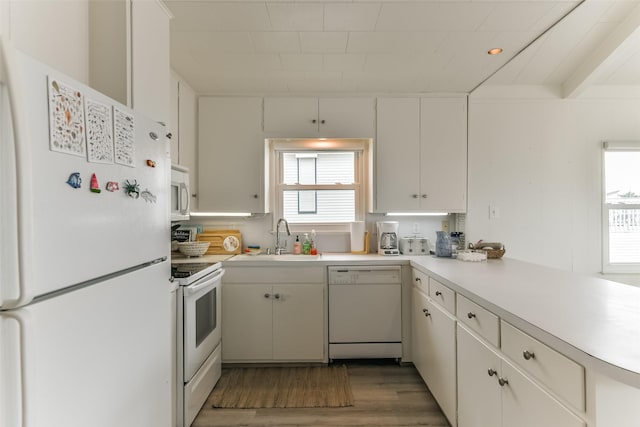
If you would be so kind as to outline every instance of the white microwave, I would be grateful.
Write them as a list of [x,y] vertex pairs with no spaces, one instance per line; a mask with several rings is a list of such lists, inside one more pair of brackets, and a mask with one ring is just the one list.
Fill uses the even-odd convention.
[[190,198],[189,175],[189,169],[178,165],[172,165],[171,172],[171,221],[175,221],[190,220]]

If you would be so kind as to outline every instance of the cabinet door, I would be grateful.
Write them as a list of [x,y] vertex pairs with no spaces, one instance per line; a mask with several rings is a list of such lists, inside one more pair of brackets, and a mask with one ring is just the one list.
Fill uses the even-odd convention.
[[373,138],[375,135],[375,123],[374,98],[319,98],[319,132],[318,136],[323,137],[350,138]]
[[421,102],[420,171],[420,191],[421,209],[427,211],[456,212],[466,212],[467,162],[467,125],[466,98],[422,98]]
[[428,310],[427,297],[414,287],[412,295],[412,359],[413,363],[425,382],[427,377],[427,339],[428,335],[426,314]]
[[248,360],[271,360],[273,355],[272,340],[272,285],[223,284],[222,293],[222,347],[223,361]]
[[540,388],[510,364],[502,360],[502,377],[508,381],[502,388],[503,410],[503,427],[584,427],[586,424]]
[[274,136],[292,138],[318,136],[318,98],[308,98],[292,97],[290,98],[264,98],[264,131],[269,136]]
[[173,135],[170,141],[170,148],[171,162],[178,165],[180,161],[179,154],[179,79],[174,73],[170,73],[170,119],[167,130]]
[[131,1],[132,62],[132,107],[137,111],[158,122],[169,123],[170,119],[170,60],[169,56],[170,44],[169,15],[158,1]]
[[189,169],[191,194],[191,209],[198,209],[197,199],[198,188],[198,177],[197,168],[198,164],[197,147],[197,109],[198,103],[195,91],[183,81],[179,79],[178,86],[178,107],[179,111],[178,124],[179,163]]
[[313,360],[322,361],[324,357],[325,341],[324,327],[325,323],[324,308],[324,285],[308,285],[293,284],[274,286],[273,325],[273,360]]
[[420,181],[420,119],[419,100],[415,98],[380,98],[377,102],[376,177],[376,211],[380,212],[399,211],[417,211],[419,207]]
[[[457,329],[458,411],[458,427],[479,427],[502,426],[501,406],[501,392],[498,380],[500,373],[500,357],[492,350],[473,336],[463,327],[458,324]],[[511,427],[519,427],[518,423],[508,426]],[[490,370],[495,373],[489,375]]]
[[456,427],[456,320],[441,307],[431,301],[426,300],[429,315],[425,317],[427,338],[426,342],[427,376],[426,381],[429,388],[436,399],[445,415],[450,422],[452,427]]
[[265,209],[263,195],[264,141],[261,128],[262,106],[262,98],[240,97],[200,97],[199,102],[198,206],[199,211],[262,213]]

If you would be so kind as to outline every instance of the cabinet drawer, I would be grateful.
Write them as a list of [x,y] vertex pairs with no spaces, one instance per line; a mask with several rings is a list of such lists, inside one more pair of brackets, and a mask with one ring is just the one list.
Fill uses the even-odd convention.
[[413,285],[419,289],[423,292],[428,295],[429,291],[429,278],[427,275],[416,269],[413,269]]
[[516,328],[502,320],[501,325],[501,348],[504,353],[516,362],[527,372],[577,409],[585,410],[585,375],[583,367]]
[[455,292],[443,284],[434,279],[430,277],[429,280],[429,296],[436,302],[444,307],[448,311],[453,314],[455,314],[456,305],[455,300],[456,296]]
[[326,283],[325,274],[326,268],[318,266],[310,267],[237,267],[233,268],[226,266],[225,268],[226,272],[223,281],[225,283],[273,283],[277,284],[292,283]]
[[456,308],[457,317],[465,324],[470,327],[493,345],[499,347],[500,343],[499,341],[500,337],[499,330],[500,326],[498,317],[492,313],[461,295],[457,295]]

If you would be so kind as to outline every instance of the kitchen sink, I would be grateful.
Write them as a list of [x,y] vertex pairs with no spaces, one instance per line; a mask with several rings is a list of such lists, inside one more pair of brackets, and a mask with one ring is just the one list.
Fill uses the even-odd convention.
[[321,258],[321,254],[315,255],[305,255],[283,254],[280,255],[268,254],[251,255],[247,254],[239,254],[231,258],[231,261],[298,261],[306,261],[317,260]]

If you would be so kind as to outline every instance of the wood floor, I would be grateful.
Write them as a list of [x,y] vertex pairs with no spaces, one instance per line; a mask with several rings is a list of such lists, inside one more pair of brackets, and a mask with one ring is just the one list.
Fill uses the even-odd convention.
[[280,427],[303,426],[424,426],[445,427],[449,425],[429,391],[413,366],[392,364],[352,362],[346,362],[348,369],[355,402],[355,406],[343,408],[303,408],[273,409],[214,409],[208,399],[191,427],[246,426],[267,426]]

